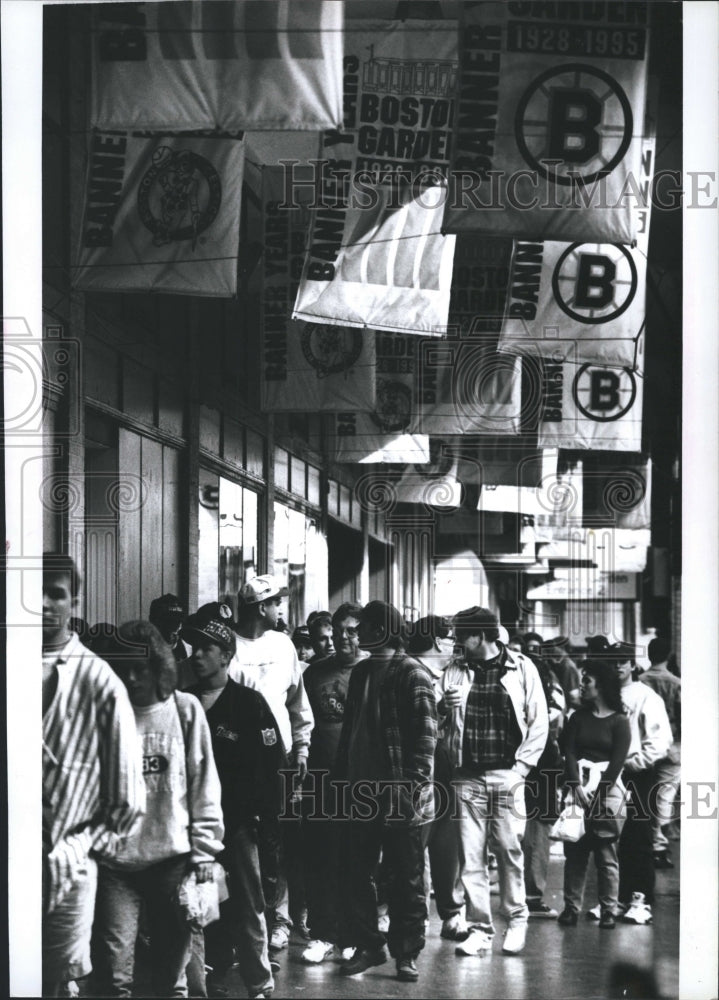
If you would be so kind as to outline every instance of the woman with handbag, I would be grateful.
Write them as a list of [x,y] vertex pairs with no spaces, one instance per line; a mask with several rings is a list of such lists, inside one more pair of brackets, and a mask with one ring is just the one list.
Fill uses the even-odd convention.
[[582,705],[569,719],[565,728],[565,765],[566,783],[575,802],[585,813],[585,834],[576,842],[565,842],[564,896],[566,905],[557,922],[564,926],[576,925],[582,904],[589,856],[593,852],[598,878],[598,889],[601,911],[599,927],[613,929],[618,899],[619,875],[617,844],[625,816],[625,792],[620,775],[630,744],[630,726],[622,705],[619,682],[612,664],[599,660],[589,660],[584,664],[580,690]]
[[95,996],[132,997],[134,982],[134,958],[141,908],[144,903],[150,940],[150,962],[155,995],[165,997],[188,997],[185,969],[190,955],[192,925],[180,908],[177,895],[186,876],[193,871],[198,883],[213,880],[213,859],[224,848],[220,785],[212,750],[210,733],[203,708],[194,696],[175,691],[176,669],[172,651],[153,624],[136,620],[119,627],[116,647],[107,657],[129,692],[142,751],[147,798],[146,813],[114,857],[100,866],[94,933],[96,984]]

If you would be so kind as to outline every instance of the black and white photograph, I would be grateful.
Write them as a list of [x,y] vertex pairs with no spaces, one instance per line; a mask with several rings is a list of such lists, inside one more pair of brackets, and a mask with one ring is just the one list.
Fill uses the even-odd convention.
[[718,686],[719,410],[719,3],[669,0],[170,0],[86,2],[2,0],[3,434],[9,918],[7,995],[21,997],[605,998],[712,1000],[719,995]]

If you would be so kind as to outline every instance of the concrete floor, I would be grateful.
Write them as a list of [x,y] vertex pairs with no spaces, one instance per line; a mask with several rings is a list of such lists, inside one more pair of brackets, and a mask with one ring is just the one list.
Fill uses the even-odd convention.
[[[494,952],[485,958],[460,958],[454,955],[454,944],[439,938],[440,923],[432,903],[426,947],[417,961],[421,976],[417,985],[397,982],[393,961],[348,980],[338,975],[339,962],[329,960],[319,966],[306,966],[299,958],[306,943],[294,935],[287,951],[280,952],[281,969],[276,975],[275,998],[315,997],[320,998],[461,998],[465,997],[583,999],[608,997],[610,971],[615,962],[630,962],[647,970],[652,968],[661,998],[674,998],[678,993],[679,876],[676,870],[657,872],[657,893],[653,925],[645,927],[618,924],[614,931],[600,931],[596,923],[582,919],[576,928],[561,928],[555,921],[531,920],[526,948],[520,957],[501,954],[502,922],[498,918]],[[551,858],[550,879],[545,901],[561,912],[563,857]],[[590,870],[585,898],[589,906],[596,901],[596,882]],[[245,995],[239,977],[234,972],[229,983],[233,997]],[[630,989],[624,996],[640,995]]]
[[[439,938],[440,924],[433,902],[430,908],[430,925],[425,948],[418,960],[420,979],[415,985],[397,982],[393,960],[351,979],[339,977],[339,960],[327,960],[320,966],[306,966],[300,959],[306,942],[293,932],[289,948],[277,954],[282,966],[276,976],[275,998],[378,998],[462,998],[483,997],[537,1000],[588,1000],[618,996],[633,997],[676,998],[678,994],[679,877],[677,870],[657,871],[657,891],[653,925],[644,927],[618,924],[614,931],[600,931],[596,923],[582,918],[576,928],[561,928],[554,920],[531,920],[526,947],[521,956],[506,956],[501,953],[503,922],[498,918],[493,954],[482,958],[455,957],[454,943]],[[610,976],[613,965],[623,961],[653,972],[658,990],[644,993],[629,985],[626,992],[610,992]],[[562,892],[563,856],[552,856],[546,901],[560,912],[563,906]],[[236,968],[225,979],[232,998],[247,995]],[[596,882],[591,862],[585,898],[587,907],[596,903]],[[150,996],[142,968],[138,969],[136,996]],[[673,852],[678,859],[678,843]]]

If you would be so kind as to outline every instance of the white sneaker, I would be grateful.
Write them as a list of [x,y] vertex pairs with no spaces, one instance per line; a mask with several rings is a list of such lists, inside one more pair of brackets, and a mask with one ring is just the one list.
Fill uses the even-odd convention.
[[341,957],[342,961],[348,961],[353,958],[356,950],[354,947],[348,947],[341,950]]
[[331,955],[334,950],[334,943],[319,940],[312,940],[302,953],[301,957],[303,961],[309,964],[319,964],[326,958]]
[[586,913],[586,918],[589,920],[599,921],[601,917],[601,907],[599,903],[596,906],[590,909]]
[[469,934],[469,929],[465,919],[461,913],[457,913],[443,921],[440,933],[441,938],[458,941],[465,941]]
[[278,925],[273,930],[269,940],[269,948],[278,951],[287,947],[289,942],[289,929],[284,925]]
[[379,932],[384,934],[388,933],[390,920],[389,919],[389,914],[385,913],[378,916],[378,928]]
[[504,954],[518,954],[523,951],[526,941],[527,927],[527,923],[518,923],[509,926],[504,935],[502,950]]
[[472,928],[469,932],[467,939],[455,947],[455,954],[461,956],[473,956],[486,954],[492,950],[492,936],[478,928]]
[[632,898],[629,906],[621,918],[623,922],[639,925],[651,924],[653,920],[651,906],[645,902],[645,897],[643,893],[636,892],[632,894]]

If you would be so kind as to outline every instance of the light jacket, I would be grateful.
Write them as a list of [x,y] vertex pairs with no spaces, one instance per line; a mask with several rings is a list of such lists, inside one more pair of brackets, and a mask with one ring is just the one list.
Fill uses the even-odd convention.
[[662,698],[647,685],[637,681],[633,681],[621,689],[621,697],[629,718],[631,733],[631,741],[628,755],[625,762],[625,771],[634,772],[647,770],[660,760],[666,757],[672,744],[672,734],[668,716]]
[[[504,653],[506,670],[501,678],[501,683],[509,695],[522,740],[515,754],[515,767],[525,778],[537,763],[544,749],[548,733],[548,714],[546,700],[540,677],[534,664],[523,654],[509,650],[500,643],[496,643]],[[451,762],[456,767],[462,767],[463,732],[467,701],[474,677],[474,669],[461,657],[457,657],[446,667],[441,682],[442,696],[448,687],[458,687],[462,699],[458,708],[449,712],[445,709],[443,696],[439,704],[441,737],[448,749]]]

